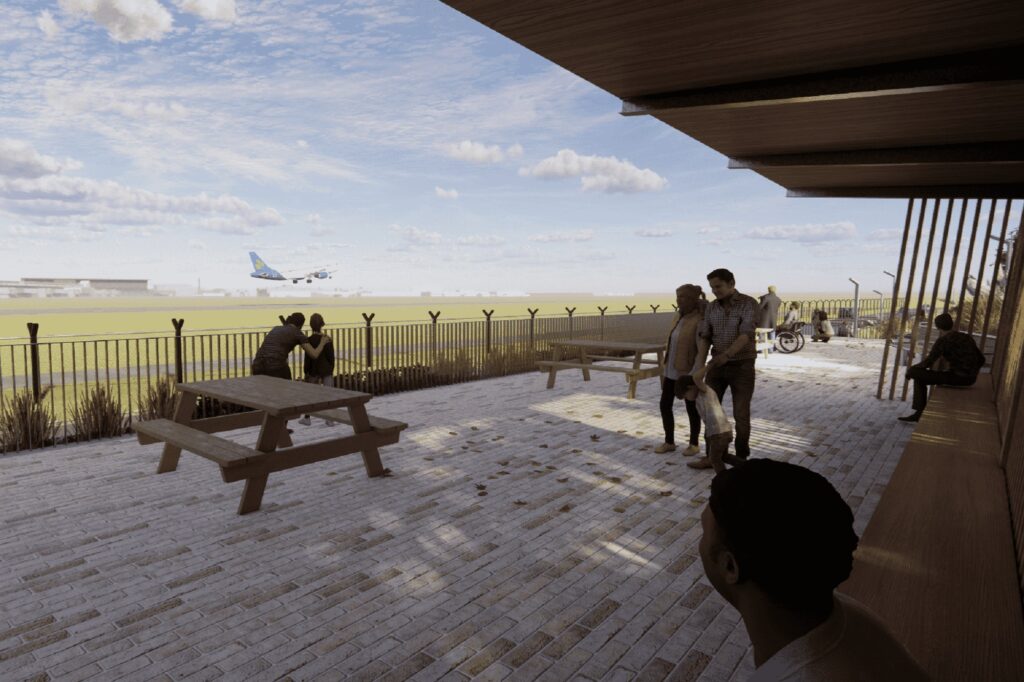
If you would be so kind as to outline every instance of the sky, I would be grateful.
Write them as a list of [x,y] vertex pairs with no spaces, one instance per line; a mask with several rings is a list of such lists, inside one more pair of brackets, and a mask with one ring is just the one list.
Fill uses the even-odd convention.
[[739,289],[756,293],[775,283],[780,292],[852,292],[849,276],[860,280],[863,292],[892,286],[883,269],[895,270],[906,200],[797,199],[750,171],[726,169],[727,158],[652,118],[619,116],[620,100],[435,0],[270,0],[4,0],[0,13],[0,280],[45,276],[146,278],[155,283],[202,282],[204,287],[253,290],[262,284],[249,277],[251,249],[277,270],[338,267],[335,279],[300,286],[391,293],[475,291],[623,293],[669,291],[720,266],[734,271]]

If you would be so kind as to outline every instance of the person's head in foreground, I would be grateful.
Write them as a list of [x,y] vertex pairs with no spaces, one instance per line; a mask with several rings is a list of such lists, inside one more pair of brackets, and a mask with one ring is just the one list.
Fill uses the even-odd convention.
[[954,323],[952,316],[947,313],[943,313],[935,317],[934,324],[938,329],[944,332],[949,331],[953,329]]
[[684,284],[676,289],[676,302],[680,315],[686,315],[699,307],[704,299],[704,293],[700,286],[692,284]]
[[730,297],[735,291],[735,279],[732,272],[724,268],[718,268],[709,273],[707,277],[710,287],[716,299],[720,300]]
[[[805,467],[768,459],[750,459],[744,465],[718,473],[712,481],[710,499],[701,516],[703,535],[698,547],[705,572],[713,587],[741,614],[754,647],[754,660],[759,669],[752,680],[775,679],[773,669],[785,658],[785,670],[792,670],[794,653],[807,656],[809,676],[798,679],[856,680],[865,671],[849,661],[849,648],[861,645],[848,637],[867,635],[866,646],[876,647],[877,652],[863,651],[864,657],[880,656],[901,671],[918,671],[916,664],[867,609],[846,597],[834,597],[833,591],[850,576],[858,537],[853,528],[853,512],[828,480]],[[827,666],[853,665],[847,675]],[[786,649],[788,644],[805,637],[804,645]],[[818,645],[829,651],[808,652]],[[885,667],[881,676],[869,679],[888,679]]]

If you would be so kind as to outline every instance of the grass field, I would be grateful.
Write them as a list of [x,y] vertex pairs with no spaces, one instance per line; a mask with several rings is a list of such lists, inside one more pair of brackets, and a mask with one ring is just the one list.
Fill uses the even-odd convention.
[[[663,296],[643,295],[629,297],[572,295],[516,297],[479,297],[428,298],[418,297],[228,298],[195,297],[83,298],[19,298],[0,301],[0,338],[23,338],[28,336],[26,322],[40,323],[39,338],[58,336],[115,336],[133,332],[172,333],[171,318],[185,319],[185,332],[195,330],[267,328],[278,324],[278,316],[300,310],[308,318],[314,312],[322,313],[330,327],[341,324],[364,324],[362,313],[374,314],[373,324],[396,322],[430,322],[428,311],[441,311],[440,321],[460,319],[483,319],[482,310],[494,310],[494,317],[530,317],[527,308],[539,310],[538,316],[565,315],[565,307],[575,308],[576,316],[599,314],[598,307],[607,307],[607,314],[626,313],[626,306],[634,306],[637,313],[651,311],[650,305],[660,305],[659,311],[671,310],[674,299],[670,291]],[[843,294],[814,293],[790,296],[789,300],[806,300],[846,298]]]

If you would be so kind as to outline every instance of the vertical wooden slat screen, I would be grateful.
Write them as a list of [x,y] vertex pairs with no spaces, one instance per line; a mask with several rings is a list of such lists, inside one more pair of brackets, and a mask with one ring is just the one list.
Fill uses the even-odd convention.
[[[939,250],[934,282],[929,310],[931,317],[927,325],[925,335],[922,346],[922,355],[927,354],[931,341],[932,331],[935,325],[931,323],[937,313],[936,308],[937,304],[943,265],[945,260],[945,254],[949,235],[949,231],[953,210],[953,199],[947,200],[946,216],[942,236],[942,241]],[[945,305],[948,306],[948,300]]]
[[[923,320],[923,301],[929,273],[935,235],[941,202],[935,199],[928,240],[924,256],[922,274],[915,308],[914,319],[906,363],[908,367],[914,362],[917,352],[917,343],[921,325]],[[905,372],[902,390],[901,400],[906,400],[908,392],[909,382],[909,375]],[[913,275],[911,275],[910,287],[908,287],[907,305],[909,306],[910,298],[910,290],[913,286]],[[922,215],[924,212],[924,206],[922,206]]]
[[[998,256],[1002,254],[1006,239],[1006,235],[1010,217],[1011,201],[1006,200],[997,251],[997,257],[992,266],[988,299],[985,311],[984,322],[981,341],[979,345],[981,351],[985,353],[994,303],[999,295],[998,288]],[[979,280],[979,297],[982,284]]]
[[955,319],[954,328],[958,329],[962,329],[961,323],[963,312],[965,294],[967,287],[977,235],[980,215],[982,207],[982,200],[979,199],[975,201],[975,209],[970,238],[966,254],[963,274]]
[[[889,394],[889,399],[894,400],[898,378],[904,341],[904,332],[906,325],[919,252],[925,214],[928,200],[922,199],[914,241],[913,252],[910,261],[910,270],[907,279],[906,292],[904,296],[905,304],[902,309],[899,326],[896,335],[896,348]],[[897,282],[903,273],[897,272]]]
[[[889,319],[887,329],[891,329],[894,322],[898,303],[898,293],[905,262],[906,249],[910,231],[914,202],[911,198],[908,202],[898,268],[893,288],[893,294]],[[887,339],[883,352],[883,356],[876,397],[881,400],[884,387],[890,348],[890,344]],[[802,305],[800,314],[803,315]]]

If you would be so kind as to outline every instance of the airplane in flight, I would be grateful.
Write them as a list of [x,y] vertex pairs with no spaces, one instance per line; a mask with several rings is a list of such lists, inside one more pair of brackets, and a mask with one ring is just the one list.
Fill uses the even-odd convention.
[[290,273],[282,273],[268,266],[263,259],[259,257],[257,253],[253,252],[249,252],[249,254],[254,270],[250,275],[251,277],[264,280],[282,281],[291,280],[294,285],[304,278],[307,283],[311,283],[315,279],[331,279],[333,275],[337,270],[329,270],[319,267],[302,274],[296,272]]

